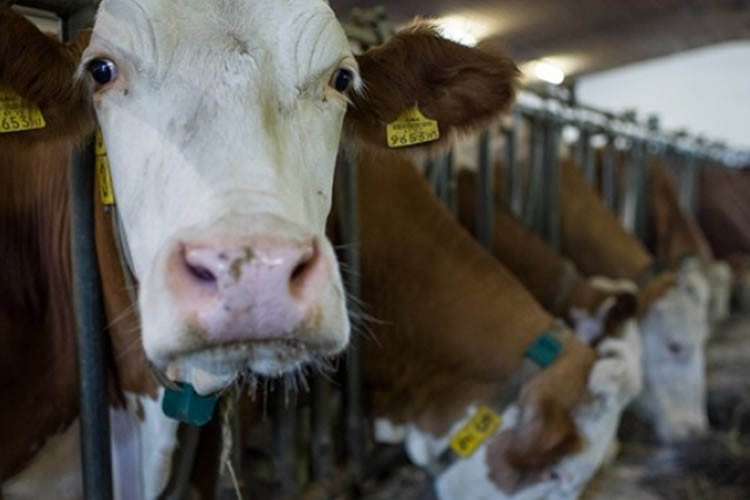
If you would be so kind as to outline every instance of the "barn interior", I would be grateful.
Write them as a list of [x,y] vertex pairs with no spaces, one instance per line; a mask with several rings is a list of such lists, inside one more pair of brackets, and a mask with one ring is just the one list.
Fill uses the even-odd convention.
[[[574,499],[750,499],[750,387],[744,378],[750,359],[750,220],[750,143],[746,125],[750,110],[750,2],[739,0],[632,0],[624,3],[587,0],[330,0],[330,6],[340,19],[355,51],[366,51],[384,43],[419,17],[429,20],[443,36],[468,47],[505,47],[523,74],[515,106],[479,133],[461,137],[450,150],[414,163],[445,211],[455,217],[459,210],[457,175],[466,169],[476,175],[476,239],[489,252],[494,242],[494,209],[499,202],[555,252],[562,252],[561,164],[574,162],[625,230],[653,252],[656,244],[649,200],[653,162],[662,162],[672,177],[682,216],[699,229],[713,259],[730,263],[732,274],[731,314],[711,324],[705,354],[707,432],[675,443],[662,444],[635,414],[622,416],[618,450],[581,491],[475,496],[468,482],[465,497],[438,492],[429,470],[414,463],[402,444],[376,443],[361,358],[369,331],[367,305],[355,302],[361,291],[358,217],[358,172],[356,162],[339,158],[336,191],[344,213],[338,215],[344,242],[336,252],[349,271],[343,275],[359,334],[353,336],[347,353],[332,363],[333,369],[300,383],[295,377],[260,382],[249,401],[238,396],[218,414],[206,449],[197,428],[181,428],[188,458],[177,464],[162,498],[197,498],[190,476],[199,466],[216,471],[211,499],[438,499],[461,498]],[[101,298],[81,294],[79,351],[83,398],[91,402],[81,408],[85,499],[113,499],[111,471],[97,457],[110,454],[103,376],[106,347],[95,333],[102,330]],[[99,3],[94,0],[5,0],[43,30],[65,39],[78,29],[91,26]],[[78,287],[98,278],[83,263],[97,259],[91,241],[73,255]],[[71,182],[84,183],[70,202],[84,210],[92,204],[93,180],[78,172]],[[76,155],[76,165],[90,165],[85,152]],[[201,460],[200,454],[217,453],[217,461]],[[505,179],[502,193],[495,187],[499,174]]]

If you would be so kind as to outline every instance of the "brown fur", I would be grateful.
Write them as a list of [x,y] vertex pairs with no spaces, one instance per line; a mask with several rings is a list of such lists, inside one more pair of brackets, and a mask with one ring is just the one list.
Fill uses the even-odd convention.
[[0,147],[4,146],[6,140],[28,144],[39,140],[60,139],[80,141],[91,132],[94,124],[94,115],[90,97],[91,87],[87,79],[76,80],[74,76],[83,51],[88,44],[90,31],[81,31],[70,44],[61,43],[41,33],[34,25],[7,6],[0,5],[0,86],[8,87],[40,108],[47,124],[46,128],[22,133],[0,135]]
[[[566,278],[564,270],[565,259],[524,226],[523,222],[511,214],[500,200],[493,213],[494,254],[523,284],[541,305],[557,317],[567,317],[573,307],[592,312],[610,295],[589,285],[586,279],[576,273],[572,278]],[[467,170],[461,170],[457,177],[458,216],[461,223],[473,234],[475,233],[476,212],[475,208],[476,174]],[[503,193],[502,166],[496,168],[496,192]],[[570,280],[568,294],[561,300],[557,300],[565,278]]]
[[649,186],[649,220],[651,249],[658,258],[672,266],[678,264],[680,257],[690,254],[706,259],[713,259],[711,248],[694,219],[681,208],[676,180],[673,174],[662,161],[653,161],[650,167]]
[[[585,275],[592,276],[596,275],[619,279],[627,279],[635,281],[654,265],[653,258],[638,240],[624,229],[615,215],[605,207],[600,197],[586,181],[582,171],[570,161],[562,161],[560,165],[561,239],[563,254],[574,261],[578,267]],[[639,316],[645,313],[653,302],[663,296],[674,283],[676,278],[672,272],[664,272],[649,281],[639,295]]]
[[[391,154],[360,156],[360,200],[362,297],[367,311],[380,321],[371,325],[375,339],[365,342],[365,374],[374,414],[400,422],[412,421],[433,435],[444,435],[472,402],[489,401],[516,368],[526,347],[554,322],[515,279],[452,220],[408,161]],[[553,461],[568,449],[565,443],[577,440],[568,412],[583,398],[595,353],[570,336],[558,361],[527,384],[522,391],[522,407],[535,415],[515,436],[508,453],[519,466]]]
[[[505,51],[496,49],[470,48],[440,37],[434,29],[421,23],[398,33],[384,45],[370,50],[357,58],[365,87],[361,95],[352,95],[352,103],[346,117],[344,133],[347,142],[351,141],[380,148],[386,148],[386,126],[410,107],[417,105],[426,117],[438,121],[441,133],[441,139],[429,144],[429,149],[439,149],[450,144],[455,134],[479,129],[508,109],[514,98],[519,71]],[[406,149],[426,150],[424,145]]]

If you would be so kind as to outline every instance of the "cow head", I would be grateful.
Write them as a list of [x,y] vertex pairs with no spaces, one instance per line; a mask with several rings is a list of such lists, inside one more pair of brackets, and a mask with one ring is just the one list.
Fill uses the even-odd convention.
[[323,232],[330,208],[334,166],[345,116],[350,138],[369,144],[385,143],[385,125],[417,102],[424,114],[439,121],[445,137],[505,110],[511,101],[516,70],[510,59],[459,46],[425,29],[412,29],[377,49],[355,58],[343,30],[326,2],[320,0],[240,1],[104,0],[99,11],[90,44],[82,59],[80,75],[91,80],[95,106],[107,149],[120,216],[138,282],[143,342],[148,359],[172,378],[193,383],[200,394],[216,391],[245,371],[276,376],[314,358],[338,353],[347,345],[349,327],[342,284],[332,247]]
[[[708,286],[703,276],[696,268],[688,267],[680,270],[676,278],[669,272],[654,279],[642,292],[648,306],[642,317],[640,326],[643,337],[643,348],[645,381],[642,393],[636,400],[635,411],[653,425],[659,438],[666,441],[683,439],[705,431],[707,427],[705,396],[706,390],[705,367],[705,345],[708,335],[707,307],[708,303]],[[648,294],[656,295],[650,300]]]

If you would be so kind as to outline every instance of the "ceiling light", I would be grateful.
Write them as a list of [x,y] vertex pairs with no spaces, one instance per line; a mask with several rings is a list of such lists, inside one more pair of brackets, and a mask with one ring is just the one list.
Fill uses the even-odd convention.
[[460,44],[470,46],[475,46],[482,33],[487,30],[476,23],[462,16],[448,16],[437,20],[436,23],[441,35],[446,38]]
[[560,67],[550,62],[542,60],[534,63],[533,72],[534,76],[540,80],[556,85],[561,84],[565,78],[565,73]]

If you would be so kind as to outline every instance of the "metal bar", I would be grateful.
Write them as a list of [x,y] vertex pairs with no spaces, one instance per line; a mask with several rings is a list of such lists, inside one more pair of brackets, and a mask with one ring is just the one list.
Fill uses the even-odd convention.
[[625,173],[625,189],[622,198],[619,213],[619,217],[622,224],[628,231],[635,233],[637,208],[640,198],[640,193],[639,189],[640,185],[641,152],[640,144],[634,141],[630,153],[628,168]]
[[443,156],[443,187],[442,198],[445,205],[450,212],[455,215],[457,212],[456,193],[454,154],[453,149]]
[[[72,156],[69,181],[70,192],[71,236],[73,275],[73,288],[76,320],[80,398],[80,437],[83,488],[85,499],[108,500],[113,497],[113,488],[109,413],[108,370],[106,364],[106,325],[94,234],[94,151],[93,142],[90,138],[84,148],[75,150]],[[70,39],[77,30],[90,24],[95,14],[95,6],[81,8],[71,14],[64,22],[63,29],[66,39]]]
[[312,380],[311,387],[311,439],[310,446],[312,479],[318,483],[327,491],[333,462],[333,449],[331,431],[331,421],[329,408],[330,388],[328,380],[321,374],[317,374]]
[[69,178],[70,188],[73,282],[76,319],[80,396],[80,418],[81,456],[83,472],[83,485],[85,498],[95,500],[107,500],[112,498],[112,474],[108,387],[109,375],[106,365],[106,327],[97,261],[94,233],[94,160],[93,142],[89,141],[84,149],[75,151],[73,155]]
[[297,499],[298,494],[296,463],[296,416],[297,408],[296,401],[290,401],[289,395],[293,393],[289,387],[286,379],[281,379],[275,382],[275,389],[272,395],[273,405],[273,453],[276,478],[279,484],[279,497],[285,500]]
[[487,249],[491,249],[493,244],[493,215],[494,205],[493,201],[494,181],[489,132],[486,131],[480,135],[478,143],[478,181],[476,185],[476,216],[477,238],[480,243]]
[[592,137],[591,132],[588,128],[582,126],[579,140],[581,147],[581,165],[585,178],[590,185],[595,185],[596,179],[596,174],[595,163],[596,157],[594,148],[592,146],[591,141]]
[[[337,160],[339,190],[342,202],[339,212],[342,238],[345,245],[342,258],[350,269],[345,278],[347,293],[355,298],[360,295],[360,284],[359,269],[360,269],[358,199],[358,165],[355,157],[342,152]],[[359,484],[365,470],[365,437],[364,404],[362,396],[361,352],[360,337],[352,334],[346,358],[346,373],[344,385],[345,423],[348,452],[355,484]]]
[[540,205],[543,162],[544,130],[541,120],[534,116],[529,118],[530,132],[529,157],[529,163],[530,167],[524,209],[524,222],[531,230],[538,233],[540,228]]
[[550,115],[545,122],[545,130],[543,146],[543,177],[541,181],[542,187],[541,208],[541,233],[546,242],[554,249],[560,249],[560,219],[558,151],[561,132],[561,125]]
[[695,214],[695,181],[696,177],[697,161],[695,156],[691,154],[684,155],[683,167],[680,172],[679,179],[679,194],[681,207],[687,212],[691,214]]
[[521,215],[523,206],[521,177],[520,172],[520,166],[517,156],[517,147],[519,119],[518,113],[514,113],[511,120],[510,128],[504,131],[505,141],[504,189],[507,202],[512,213],[518,216]]
[[616,177],[616,152],[614,144],[614,136],[608,135],[603,157],[602,172],[602,185],[601,192],[605,205],[614,212],[616,212]]

